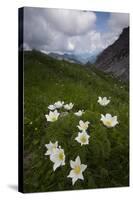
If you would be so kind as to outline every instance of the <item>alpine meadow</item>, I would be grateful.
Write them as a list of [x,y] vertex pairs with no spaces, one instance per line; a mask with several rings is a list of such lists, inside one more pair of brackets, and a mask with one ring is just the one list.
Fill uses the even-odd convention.
[[[24,111],[24,192],[57,191],[64,190],[85,189],[98,188],[117,187],[128,186],[129,182],[128,172],[129,168],[129,162],[128,158],[129,150],[128,142],[129,138],[129,123],[128,90],[128,85],[119,81],[112,76],[99,71],[94,66],[90,68],[77,64],[70,63],[66,61],[62,61],[56,60],[48,56],[36,51],[24,52],[24,55]],[[66,158],[65,165],[57,168],[55,172],[53,170],[53,164],[45,154],[47,149],[44,145],[50,142],[54,143],[57,141],[64,150]],[[73,102],[74,105],[67,115],[61,115],[57,121],[49,123],[46,119],[45,114],[49,113],[48,105],[62,99],[66,103]],[[72,186],[71,179],[67,178],[70,170],[70,160],[75,160],[78,154],[83,164],[87,164],[87,168],[84,172],[84,181],[79,180]],[[79,120],[88,121],[90,122],[88,130],[90,136],[89,141],[89,145],[85,145],[81,146],[75,139],[77,135],[78,131],[77,125],[79,124]],[[118,117],[119,124],[112,128],[108,128],[100,122],[101,114],[109,113]],[[106,106],[101,106],[97,101],[99,96],[105,96],[110,97],[110,103]],[[84,110],[84,114],[79,117],[73,114],[77,111],[82,109]],[[63,107],[61,113],[65,113]]]

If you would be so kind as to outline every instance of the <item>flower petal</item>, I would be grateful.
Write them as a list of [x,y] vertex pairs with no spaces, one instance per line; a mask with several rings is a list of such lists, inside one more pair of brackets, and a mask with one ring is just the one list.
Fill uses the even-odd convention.
[[81,172],[78,176],[78,179],[84,180],[83,174]]
[[71,160],[70,163],[71,168],[75,168],[75,164],[76,165],[74,161]]
[[54,172],[60,165],[60,162],[56,162],[55,164],[54,162],[53,168]]
[[105,119],[105,117],[102,113],[101,116],[101,121]]
[[87,165],[81,164],[81,170],[82,172],[86,170],[85,169],[87,168]]
[[83,130],[82,129],[78,124],[77,128],[78,126],[79,130]]
[[79,178],[75,177],[72,179],[72,183],[74,186],[75,183],[78,179]]
[[79,124],[81,127],[84,125],[84,122],[81,120],[80,119]]
[[107,113],[106,115],[106,119],[110,119],[112,117],[111,114]]
[[78,155],[75,161],[77,165],[81,165],[80,157]]
[[75,177],[74,169],[73,171],[72,169],[67,177],[71,178]]

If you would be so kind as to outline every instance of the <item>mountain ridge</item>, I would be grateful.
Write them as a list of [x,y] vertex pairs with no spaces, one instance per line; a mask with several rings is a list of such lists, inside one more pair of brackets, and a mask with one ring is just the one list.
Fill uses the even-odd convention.
[[71,54],[63,53],[65,54],[61,54],[50,52],[52,53],[47,54],[51,57],[59,60],[64,60],[68,61],[72,63],[82,64],[76,57],[75,55]]
[[97,58],[96,62],[95,63],[96,68],[106,73],[111,73],[115,76],[119,78],[124,81],[128,81],[129,77],[129,27],[125,28],[124,28],[118,39],[111,45],[106,48]]

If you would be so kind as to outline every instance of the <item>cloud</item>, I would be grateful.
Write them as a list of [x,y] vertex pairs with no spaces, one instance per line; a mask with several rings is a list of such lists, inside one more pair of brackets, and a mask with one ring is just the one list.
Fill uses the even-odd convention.
[[24,40],[25,44],[26,44],[32,48],[37,48],[35,49],[42,48],[43,48],[44,45],[49,45],[52,41],[54,37],[54,33],[51,30],[44,18],[42,14],[43,14],[40,10],[39,8],[25,8],[24,11]]
[[24,8],[24,49],[32,49],[34,48],[38,50],[50,52],[69,53],[83,53],[93,54],[97,53],[101,51],[116,40],[124,27],[128,26],[129,20],[129,15],[120,13],[111,13],[109,17],[106,21],[107,30],[104,33],[97,29],[96,24],[96,20],[98,20],[96,13],[87,11],[71,10],[60,9],[32,8]]
[[85,34],[90,29],[94,26],[96,19],[96,15],[94,12],[90,12],[75,10],[56,9],[55,9],[45,9],[45,14],[44,14],[47,20],[51,25],[52,26],[58,31],[62,32],[67,35],[72,36]]
[[75,50],[75,45],[76,44],[72,43],[71,38],[78,36],[82,36],[84,35],[95,26],[96,16],[97,15],[93,12],[79,11],[75,10],[55,9],[29,8],[25,8],[24,11],[24,41],[26,49],[28,48],[26,47],[33,49],[33,48],[41,50],[50,51],[58,51],[63,52],[70,51],[70,52]]
[[75,45],[70,41],[68,43],[68,49],[69,51],[73,51],[75,49]]
[[124,28],[129,26],[129,14],[125,13],[111,13],[110,18],[108,22],[109,27],[114,31],[118,31],[119,32]]
[[83,52],[87,53],[87,52],[91,54],[99,51],[103,48],[104,48],[104,46],[102,42],[102,35],[101,33],[96,31],[97,30],[91,30],[88,32],[83,36],[81,35],[82,36],[77,36],[69,38],[69,41],[72,45],[73,43],[75,53],[83,53]]
[[104,46],[104,48],[103,49],[107,47],[116,41],[123,30],[125,28],[129,26],[129,14],[125,13],[110,13],[110,16],[108,20],[107,19],[107,23],[108,31],[104,32],[101,37],[101,40]]

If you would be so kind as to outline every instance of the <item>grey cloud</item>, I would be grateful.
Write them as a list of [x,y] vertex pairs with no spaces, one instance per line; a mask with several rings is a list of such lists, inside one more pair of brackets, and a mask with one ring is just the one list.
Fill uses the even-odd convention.
[[41,47],[50,43],[52,38],[52,33],[49,28],[45,20],[43,20],[42,13],[41,13],[39,8],[35,9],[36,8],[25,8],[24,11],[24,42],[30,46],[32,48],[37,48]]
[[71,10],[54,9],[30,8],[25,8],[24,11],[24,40],[25,46],[29,46],[30,48],[34,48],[43,50],[52,51],[70,51],[74,50],[74,45],[70,42],[70,38],[79,35],[79,36],[84,34],[95,25],[96,15],[92,12],[87,12]]
[[122,29],[129,26],[129,14],[127,13],[111,13],[110,18],[108,22],[109,27],[114,31],[120,32]]
[[46,51],[51,52],[62,52],[62,53],[66,52],[70,53],[71,52],[76,53],[85,52],[94,53],[99,52],[115,41],[122,30],[126,26],[128,26],[129,18],[128,20],[128,15],[124,14],[116,13],[111,13],[109,19],[107,23],[109,31],[102,33],[96,29],[95,23],[96,21],[96,14],[93,12],[87,12],[81,11],[60,9],[32,8],[24,8],[24,47],[27,49],[32,49],[34,48],[38,50]]
[[45,16],[48,22],[52,23],[51,24],[54,28],[55,29],[62,32],[67,35],[72,36],[80,35],[84,34],[90,29],[94,26],[96,19],[96,14],[93,12],[87,12],[76,10],[57,9],[46,9],[44,13],[45,13]]

